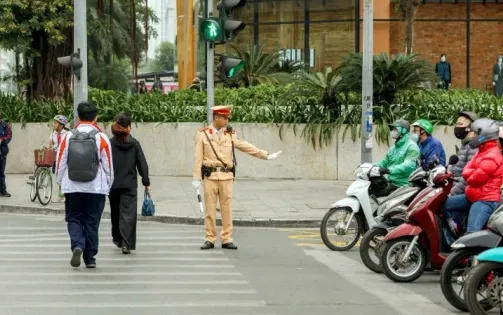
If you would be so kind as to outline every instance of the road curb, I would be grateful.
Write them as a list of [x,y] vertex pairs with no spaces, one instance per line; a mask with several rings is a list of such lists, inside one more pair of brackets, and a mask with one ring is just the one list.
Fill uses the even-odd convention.
[[[319,228],[321,223],[321,217],[320,220],[307,219],[305,220],[283,219],[233,219],[233,226],[254,227],[264,227],[287,228]],[[44,207],[9,205],[0,205],[0,213],[7,213],[34,214],[42,214],[47,215],[51,214],[64,215],[65,213],[64,209],[60,209]],[[204,220],[202,217],[187,217],[177,216],[155,215],[151,217],[146,217],[139,215],[138,217],[138,221],[150,221],[162,223],[175,224],[202,225]],[[104,211],[102,218],[109,219],[110,217],[110,212]],[[221,219],[217,219],[217,225],[221,226]]]

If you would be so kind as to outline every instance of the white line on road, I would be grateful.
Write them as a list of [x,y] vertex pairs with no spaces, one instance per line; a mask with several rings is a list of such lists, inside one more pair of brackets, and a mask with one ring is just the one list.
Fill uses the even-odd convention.
[[[230,261],[227,257],[222,258],[194,257],[133,257],[129,257],[127,258],[121,257],[119,258],[98,258],[99,261],[160,261]],[[0,262],[23,262],[32,261],[43,262],[41,261],[50,262],[58,262],[62,259],[44,258],[10,258],[0,257]]]
[[[36,242],[57,241],[69,241],[69,237],[53,237],[55,238],[47,237],[38,237],[40,238],[28,239],[0,239],[0,243],[26,242]],[[139,241],[152,240],[202,240],[202,236],[161,236],[147,237],[143,236],[138,238]]]
[[87,280],[81,282],[73,280],[63,280],[59,281],[51,280],[24,280],[20,279],[13,281],[0,281],[0,285],[35,285],[39,284],[50,285],[82,285],[86,286],[97,285],[168,285],[237,285],[247,285],[249,281],[243,280],[140,280],[136,281],[132,280],[96,281]]
[[235,301],[212,301],[190,302],[189,301],[183,302],[159,303],[153,303],[149,302],[143,303],[130,303],[126,302],[122,303],[94,303],[90,302],[82,303],[63,303],[57,302],[53,303],[49,302],[39,303],[34,303],[22,302],[24,303],[13,302],[17,304],[6,304],[4,303],[0,304],[0,308],[38,308],[42,309],[53,308],[66,308],[70,309],[79,308],[122,308],[120,309],[129,308],[182,308],[199,307],[203,308],[218,307],[228,307],[226,308],[234,307],[238,308],[259,307],[265,307],[268,305],[263,301]]
[[[111,268],[116,269],[126,268],[124,269],[137,268],[157,268],[180,269],[232,269],[236,267],[232,265],[226,265],[220,264],[216,267],[213,265],[180,265],[158,264],[144,264],[122,265],[108,265],[108,264],[104,266],[100,264],[99,270]],[[0,264],[0,269],[9,269],[13,271],[20,269],[31,269],[36,268],[37,270],[41,268],[39,264],[26,265],[14,264],[8,265],[4,264]],[[59,265],[43,266],[44,269],[63,269],[68,267],[66,261],[64,265]]]
[[[198,231],[202,233],[204,232],[201,226],[191,226],[183,227],[179,225],[171,225],[165,224],[165,227],[160,225],[156,226],[151,225],[147,225],[138,223],[139,233],[141,233],[144,231],[173,231],[171,232],[182,231],[193,232]],[[26,230],[33,231],[43,230],[60,231],[67,231],[66,222],[64,226],[55,226],[51,227],[47,226],[8,226],[2,227],[2,231],[22,231]],[[111,225],[101,225],[99,229],[102,231],[111,229]]]
[[24,272],[20,274],[16,274],[12,272],[0,272],[0,276],[6,277],[9,276],[19,277],[20,278],[24,276],[84,276],[86,277],[97,276],[101,277],[106,276],[239,276],[242,274],[238,272],[102,272],[96,271],[98,272],[91,271],[87,272],[81,271],[81,272],[70,270],[67,272]]
[[[199,248],[191,251],[162,250],[154,251],[145,251],[141,250],[135,251],[133,255],[152,255],[163,254],[186,255],[222,255],[225,253],[217,250],[202,252]],[[69,251],[7,251],[3,250],[0,255],[21,255],[25,256],[34,255],[58,255],[56,256],[63,255],[68,256]],[[113,252],[109,254],[114,254]]]
[[[137,238],[142,238],[145,236],[149,236],[163,234],[168,234],[166,235],[175,234],[198,234],[201,238],[202,232],[199,230],[180,230],[176,231],[170,230],[151,230],[147,229],[137,233]],[[42,233],[28,234],[25,233],[21,234],[0,234],[0,238],[28,238],[47,237],[51,237],[66,236],[68,239],[68,232],[61,231],[63,232],[46,233]],[[110,232],[100,231],[99,236],[102,237],[110,237]],[[157,236],[152,236],[157,239]]]
[[361,264],[356,263],[353,259],[346,257],[343,253],[304,249],[305,252],[334,271],[341,277],[370,294],[375,296],[392,308],[398,313],[404,315],[417,315],[432,314],[439,315],[447,313],[448,310],[435,304],[427,298],[389,280],[383,283],[383,276],[372,272],[367,269]]
[[39,291],[24,291],[26,290],[15,292],[16,291],[0,292],[0,296],[25,295],[38,295],[70,296],[77,295],[79,296],[84,295],[126,295],[179,295],[192,294],[197,295],[214,294],[237,295],[254,294],[258,293],[253,289],[236,289],[232,290],[218,289],[185,289],[163,290],[118,290],[88,291],[48,290],[44,289]]
[[[25,247],[34,248],[70,248],[70,241],[68,238],[67,242],[58,244],[31,244],[33,243],[25,244],[0,244],[0,248],[27,248]],[[157,247],[155,248],[164,247],[195,247],[199,248],[203,244],[203,241],[196,243],[182,243],[152,242],[145,243],[137,242],[137,247],[145,248],[146,247]],[[110,240],[110,244],[107,243],[106,240],[100,240],[100,243],[104,243],[103,245],[99,245],[100,248],[111,248],[109,247],[117,248]]]

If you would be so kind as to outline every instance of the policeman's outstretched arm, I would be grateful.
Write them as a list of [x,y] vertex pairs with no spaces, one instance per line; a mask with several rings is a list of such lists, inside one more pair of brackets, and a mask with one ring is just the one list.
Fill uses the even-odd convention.
[[232,139],[236,148],[239,150],[252,156],[266,160],[271,160],[277,158],[277,156],[282,152],[280,151],[272,154],[268,154],[267,151],[258,148],[244,140],[238,138],[234,132],[232,135]]

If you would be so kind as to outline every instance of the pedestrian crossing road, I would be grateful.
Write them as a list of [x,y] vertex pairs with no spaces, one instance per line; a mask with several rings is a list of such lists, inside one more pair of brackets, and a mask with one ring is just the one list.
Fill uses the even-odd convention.
[[103,220],[100,229],[100,243],[96,269],[72,268],[69,263],[71,255],[64,216],[0,214],[0,315],[208,315],[301,315],[312,314],[373,315],[378,314],[395,315],[452,314],[453,310],[444,299],[438,283],[438,273],[428,273],[412,284],[394,284],[382,275],[372,273],[364,267],[359,258],[357,247],[347,252],[334,252],[321,245],[317,229],[236,228],[234,235],[239,251],[222,250],[219,243],[214,250],[203,251],[199,249],[203,241],[203,228],[199,226],[172,225],[153,222],[138,222],[138,237],[137,250],[126,256],[112,243],[109,220]]
[[225,254],[221,248],[203,252],[198,248],[203,244],[201,226],[170,226],[162,224],[139,222],[137,250],[130,255],[124,255],[112,242],[109,222],[104,220],[100,229],[100,250],[97,256],[98,269],[86,269],[83,263],[79,269],[72,268],[69,263],[70,257],[69,240],[63,218],[42,216],[31,219],[2,215],[0,219],[5,222],[0,228],[0,314],[76,314],[143,314],[270,314],[265,310],[266,301],[260,298],[244,276],[236,270],[231,257]]

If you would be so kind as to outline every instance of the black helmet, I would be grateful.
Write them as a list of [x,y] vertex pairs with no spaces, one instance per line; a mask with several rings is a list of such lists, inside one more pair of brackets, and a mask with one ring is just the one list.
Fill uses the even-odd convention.
[[409,133],[410,129],[410,124],[407,120],[399,119],[400,120],[396,120],[393,124],[388,125],[391,127],[401,127],[405,128]]
[[463,116],[470,119],[473,122],[478,119],[479,119],[479,116],[473,112],[469,111],[462,111],[458,113],[458,117],[461,116]]

